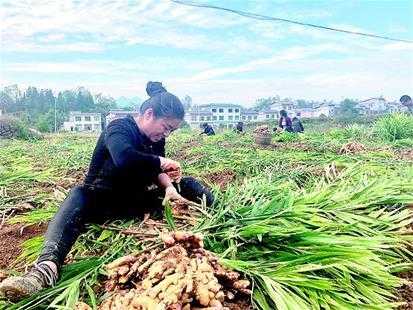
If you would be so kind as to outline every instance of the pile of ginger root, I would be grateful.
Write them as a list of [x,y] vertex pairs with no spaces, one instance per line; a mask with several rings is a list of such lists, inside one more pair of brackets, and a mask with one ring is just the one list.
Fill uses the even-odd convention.
[[[103,310],[137,309],[142,310],[228,310],[227,306],[238,299],[247,299],[251,296],[250,281],[242,279],[239,273],[224,268],[218,261],[217,257],[203,248],[203,239],[200,235],[182,231],[160,234],[165,247],[149,252],[145,252],[135,255],[128,255],[120,258],[105,266],[108,273],[108,279],[104,289],[112,294],[97,308]],[[78,305],[78,309],[89,309],[86,304]]]

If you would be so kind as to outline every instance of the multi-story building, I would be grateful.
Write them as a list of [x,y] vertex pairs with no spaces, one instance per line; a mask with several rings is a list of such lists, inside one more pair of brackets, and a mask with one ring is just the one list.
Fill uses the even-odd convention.
[[392,101],[394,102],[388,102],[386,103],[387,109],[386,111],[389,113],[402,112],[408,112],[408,108],[407,107],[402,105],[401,103],[397,101]]
[[245,123],[246,122],[258,122],[259,120],[259,116],[260,116],[259,112],[253,109],[246,109],[244,108],[241,113],[241,121]]
[[270,122],[278,119],[279,115],[279,111],[283,109],[284,108],[274,105],[271,106],[264,110],[259,112],[258,119],[258,121],[263,122]]
[[295,114],[299,113],[301,118],[317,118],[323,116],[330,116],[332,113],[334,107],[331,105],[324,105],[313,108],[309,107],[295,109]]
[[400,102],[390,102],[386,100],[386,99],[382,97],[376,98],[371,98],[364,100],[358,102],[358,108],[362,115],[370,116],[374,115],[378,115],[387,113],[402,112],[406,112],[408,111],[407,107],[403,106]]
[[360,111],[363,115],[370,115],[381,114],[386,112],[387,108],[386,100],[382,97],[377,97],[379,98],[371,98],[364,100],[358,102],[358,107]]
[[76,111],[70,111],[69,114],[69,119],[63,123],[62,130],[72,132],[100,132],[102,129],[102,122],[100,113],[87,113]]
[[194,106],[186,113],[185,120],[192,128],[199,128],[200,124],[205,122],[209,123],[216,128],[233,128],[238,121],[246,123],[273,122],[277,122],[280,110],[285,110],[288,115],[292,117],[300,113],[302,118],[316,118],[323,115],[327,116],[331,115],[332,107],[328,105],[324,105],[313,108],[296,108],[292,102],[290,101],[283,100],[272,105],[266,109],[261,111],[256,111],[255,109],[245,108],[240,105],[232,104],[226,104],[217,103]]
[[210,123],[214,126],[222,128],[232,128],[235,124],[241,120],[241,116],[242,106],[234,104],[222,103],[211,103],[213,104],[197,105],[192,107],[186,114],[185,119],[188,124],[192,127],[198,127],[204,122]]
[[279,113],[279,111],[284,110],[289,114],[293,114],[294,113],[296,108],[294,102],[288,99],[284,99],[275,103],[270,106],[269,110],[276,111]]

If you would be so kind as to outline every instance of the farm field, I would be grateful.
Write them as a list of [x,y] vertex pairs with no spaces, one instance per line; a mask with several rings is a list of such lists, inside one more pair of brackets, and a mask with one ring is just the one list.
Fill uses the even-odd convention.
[[[167,207],[164,215],[155,215],[143,220],[115,221],[101,225],[91,224],[72,249],[57,286],[16,304],[1,300],[0,309],[42,309],[48,306],[58,309],[74,309],[79,300],[96,309],[109,295],[105,287],[107,276],[105,265],[124,255],[161,247],[160,232],[176,229],[192,231],[203,235],[205,249],[217,255],[222,265],[238,272],[251,283],[252,296],[240,294],[228,307],[232,309],[391,309],[413,309],[413,290],[408,281],[413,260],[411,226],[413,219],[413,117],[395,114],[381,119],[370,125],[353,124],[341,127],[328,127],[322,130],[310,129],[303,134],[274,133],[271,146],[256,145],[250,131],[242,136],[230,131],[207,137],[187,129],[180,130],[167,139],[167,156],[181,162],[184,174],[196,177],[213,189],[217,201],[210,209],[202,205],[178,210]],[[0,277],[22,272],[33,263],[39,253],[47,223],[72,187],[82,182],[97,138],[93,136],[57,134],[35,141],[9,140],[0,141]]]

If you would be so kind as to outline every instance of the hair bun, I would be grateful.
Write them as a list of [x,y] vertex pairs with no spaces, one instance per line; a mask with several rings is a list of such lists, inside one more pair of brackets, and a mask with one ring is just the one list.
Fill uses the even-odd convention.
[[163,87],[161,82],[153,82],[151,81],[147,83],[146,90],[147,94],[151,97],[161,93],[167,92],[167,90]]

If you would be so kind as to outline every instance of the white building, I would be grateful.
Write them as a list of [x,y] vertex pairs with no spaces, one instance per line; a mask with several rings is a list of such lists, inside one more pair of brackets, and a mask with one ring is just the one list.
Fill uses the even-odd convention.
[[86,113],[75,111],[71,111],[69,114],[69,120],[64,122],[63,125],[62,130],[72,132],[100,132],[102,128],[101,115],[100,113]]
[[242,111],[241,116],[241,121],[245,123],[246,122],[258,122],[259,120],[260,114],[259,112],[254,110],[255,109],[245,109],[245,107]]
[[263,122],[278,118],[278,111],[271,108],[264,111],[259,112],[252,109],[243,108],[241,105],[226,103],[212,103],[214,104],[209,104],[194,106],[186,113],[185,120],[192,128],[199,128],[201,124],[206,122],[217,128],[232,128],[240,121],[245,123],[254,122]]
[[129,115],[130,115],[135,118],[135,117],[139,116],[139,112],[137,111],[116,110],[115,110],[111,110],[106,117],[106,125],[107,125],[112,121],[119,118],[123,118]]
[[408,108],[407,107],[402,105],[401,103],[397,101],[392,101],[394,102],[388,102],[386,103],[387,109],[385,110],[389,113],[402,112],[408,112]]
[[284,100],[282,102],[276,103],[272,105],[267,109],[263,111],[259,112],[258,121],[264,122],[266,121],[270,121],[273,119],[278,119],[280,116],[280,111],[282,110],[286,111],[288,116],[292,118],[295,116],[300,115],[300,118],[318,118],[322,116],[327,116],[327,117],[331,115],[334,107],[329,104],[323,104],[319,106],[307,107],[299,108],[301,107],[296,107],[295,103],[290,101]]
[[296,108],[292,114],[292,117],[298,114],[299,113],[300,114],[300,118],[318,118],[322,116],[326,116],[327,117],[331,115],[333,110],[333,107],[328,105],[329,106],[321,106],[313,108]]
[[290,115],[295,112],[295,103],[287,99],[285,99],[271,105],[269,108],[270,110],[280,112],[278,111],[284,110],[286,111],[288,115]]
[[279,117],[279,113],[280,109],[276,106],[273,105],[269,107],[269,108],[259,112],[257,121],[262,122],[266,122],[271,121],[269,122],[275,121],[276,123]]
[[185,120],[190,126],[195,128],[199,128],[201,124],[206,122],[211,124],[215,127],[226,128],[232,128],[235,124],[241,120],[241,116],[242,106],[234,104],[224,103],[211,103],[213,104],[198,105],[194,106],[187,112],[185,116]]
[[376,98],[371,98],[358,102],[358,107],[361,113],[361,114],[369,116],[370,115],[375,115],[388,113],[401,112],[407,112],[408,108],[404,106],[399,102],[390,102],[386,100],[386,99],[382,97]]
[[323,115],[326,116],[331,116],[333,106],[327,105],[323,105],[313,108],[296,108],[293,102],[284,100],[274,104],[262,111],[257,111],[253,109],[244,108],[240,105],[224,103],[217,103],[193,106],[185,115],[185,120],[192,128],[199,128],[201,124],[206,122],[210,124],[215,128],[233,128],[239,120],[245,123],[270,122],[277,122],[279,117],[279,112],[284,109],[290,117],[293,117],[300,113],[302,118],[317,118]]
[[361,101],[360,102],[359,100],[358,107],[363,115],[368,115],[381,114],[386,112],[387,108],[386,100],[382,97],[378,97],[380,98],[371,98]]

